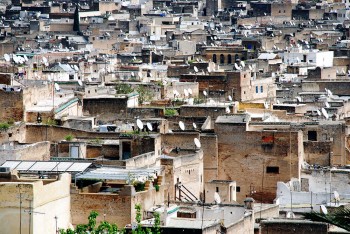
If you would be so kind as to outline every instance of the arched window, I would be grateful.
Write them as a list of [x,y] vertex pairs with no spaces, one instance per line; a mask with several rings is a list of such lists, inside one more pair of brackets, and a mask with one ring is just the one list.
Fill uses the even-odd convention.
[[223,64],[225,63],[225,58],[223,54],[221,54],[220,57],[220,63]]
[[227,63],[230,64],[232,63],[232,57],[230,53],[227,58],[228,59]]
[[212,59],[215,64],[217,62],[217,58],[216,54],[213,54],[213,59]]

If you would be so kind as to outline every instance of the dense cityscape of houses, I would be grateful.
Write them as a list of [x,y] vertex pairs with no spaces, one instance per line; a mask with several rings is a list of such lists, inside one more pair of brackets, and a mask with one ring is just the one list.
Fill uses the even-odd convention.
[[[347,0],[309,1],[288,0],[284,1],[174,0],[71,0],[13,0],[0,2],[0,234],[52,234],[86,223],[91,212],[98,211],[97,223],[106,221],[130,232],[139,225],[146,227],[155,225],[155,213],[159,214],[161,233],[230,233],[235,234],[346,233],[350,230],[305,218],[305,213],[316,212],[327,215],[349,207],[350,196],[350,4]],[[140,214],[142,222],[136,222]]]

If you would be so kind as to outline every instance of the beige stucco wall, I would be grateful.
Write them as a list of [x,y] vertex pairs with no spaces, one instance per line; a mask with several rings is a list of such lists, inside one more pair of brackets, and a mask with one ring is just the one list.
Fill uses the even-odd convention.
[[[4,182],[0,183],[0,227],[1,233],[9,233],[13,234],[22,233],[31,233],[40,234],[55,233],[56,221],[54,217],[58,216],[57,223],[59,228],[68,228],[70,221],[70,192],[69,188],[70,182],[70,174],[62,174],[59,180],[48,184],[44,185],[42,181],[24,182],[17,181],[15,182]],[[30,206],[33,210],[33,214],[29,215]],[[21,208],[20,207],[20,201],[22,201]],[[20,209],[21,213],[21,220],[20,217]],[[21,225],[21,233],[20,230],[20,223]]]

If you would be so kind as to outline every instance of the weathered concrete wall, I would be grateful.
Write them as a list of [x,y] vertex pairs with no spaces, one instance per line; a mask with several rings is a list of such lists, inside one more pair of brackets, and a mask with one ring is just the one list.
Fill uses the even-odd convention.
[[0,164],[4,163],[7,160],[39,160],[37,161],[45,160],[49,160],[50,156],[49,150],[50,146],[49,142],[45,141],[27,145],[22,145],[14,144],[14,146],[9,146],[8,144],[0,146],[1,147],[0,152]]
[[72,208],[71,212],[73,225],[84,223],[86,223],[90,212],[93,210],[97,211],[101,215],[97,217],[97,223],[101,222],[104,218],[103,214],[105,214],[105,220],[109,222],[117,224],[118,227],[124,227],[125,225],[135,221],[136,213],[135,204],[141,204],[142,209],[141,213],[146,210],[157,204],[160,204],[164,202],[164,189],[162,185],[157,193],[154,188],[150,188],[149,190],[136,193],[134,187],[132,186],[127,186],[118,194],[92,193],[79,193],[73,187],[71,197]]
[[295,233],[306,234],[324,234],[328,233],[328,228],[326,223],[315,222],[298,220],[277,220],[275,221],[262,221],[261,224],[261,234],[278,234],[282,233],[287,234]]
[[[262,196],[266,202],[272,202],[275,197],[276,191],[277,181],[289,181],[291,177],[299,178],[299,171],[303,153],[302,136],[302,132],[252,131],[246,132],[244,126],[236,126],[228,124],[216,124],[215,128],[218,138],[219,160],[219,179],[224,180],[233,180],[237,182],[237,187],[240,187],[240,192],[237,191],[237,201],[241,203],[247,195],[252,195],[252,188],[256,191],[254,199],[259,200]],[[274,169],[278,171],[268,171],[268,167]],[[264,184],[262,190],[262,180]],[[263,196],[260,195],[263,190]]]
[[127,110],[127,98],[90,98],[86,99],[87,98],[83,99],[83,112],[88,114],[92,116],[96,116],[96,119],[105,122],[110,122],[121,118],[125,118],[125,117]]
[[203,152],[203,162],[204,178],[203,176],[204,182],[206,182],[218,179],[218,170],[219,172],[218,163],[218,147],[217,136],[214,134],[203,134],[203,132],[200,136],[200,139]]

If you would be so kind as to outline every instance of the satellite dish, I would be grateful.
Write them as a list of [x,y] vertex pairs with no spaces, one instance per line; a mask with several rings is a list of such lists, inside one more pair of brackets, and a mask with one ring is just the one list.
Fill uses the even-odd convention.
[[211,69],[208,65],[207,70],[210,74],[211,70]]
[[325,102],[325,105],[328,109],[330,106],[331,105],[327,102]]
[[264,102],[264,108],[267,109],[268,109],[268,105],[267,102]]
[[188,91],[189,95],[192,95],[192,89],[190,88],[188,88]]
[[142,76],[142,72],[140,72],[142,71],[138,72],[138,75],[141,80]]
[[229,101],[232,101],[232,96],[230,94],[228,97]]
[[45,65],[48,61],[46,57],[43,57],[42,60]]
[[336,201],[340,201],[340,197],[338,192],[336,191],[334,191],[333,194],[334,194],[334,198]]
[[186,98],[187,96],[188,98],[189,94],[187,89],[184,89],[184,94]]
[[204,90],[203,93],[204,96],[207,96],[208,94],[206,90]]
[[78,82],[79,86],[83,86],[83,84],[81,80],[78,80]]
[[6,62],[9,62],[10,60],[10,56],[8,54],[4,54],[4,58]]
[[321,116],[321,112],[319,110],[315,111],[317,112],[318,116]]
[[138,128],[141,130],[143,129],[143,124],[141,120],[139,119],[137,119],[136,123]]
[[172,133],[174,132],[170,129],[169,128],[168,133]]
[[183,122],[181,121],[179,121],[179,126],[182,131],[186,130],[185,129],[185,126]]
[[134,72],[131,72],[131,76],[134,77],[135,76]]
[[195,65],[194,67],[194,71],[197,73],[199,71],[197,67]]
[[328,214],[327,208],[323,205],[321,205],[320,208],[322,213],[326,215]]
[[152,125],[149,123],[146,124],[149,131],[152,131],[153,129]]
[[226,107],[225,111],[227,114],[230,113],[230,108],[228,107]]
[[194,138],[194,143],[197,148],[201,148],[201,144],[199,140],[197,139],[199,138]]
[[242,67],[244,68],[245,67],[245,63],[246,62],[242,61],[240,62]]
[[248,65],[250,71],[251,70],[252,72],[253,68],[251,65],[250,65]]
[[236,69],[236,70],[240,70],[240,67],[236,64],[238,63],[234,63],[234,65]]
[[214,199],[216,203],[216,204],[220,204],[221,203],[221,199],[219,194],[216,192],[214,194]]
[[29,60],[27,56],[25,54],[24,56],[24,60],[27,61]]
[[197,127],[196,123],[194,123],[192,124],[194,129],[198,128]]
[[55,88],[56,91],[60,91],[60,86],[56,83],[54,84]]
[[79,69],[77,65],[74,65],[74,69],[77,71],[79,71]]
[[329,116],[327,112],[323,107],[321,110],[321,111],[324,117],[327,119],[329,118]]

